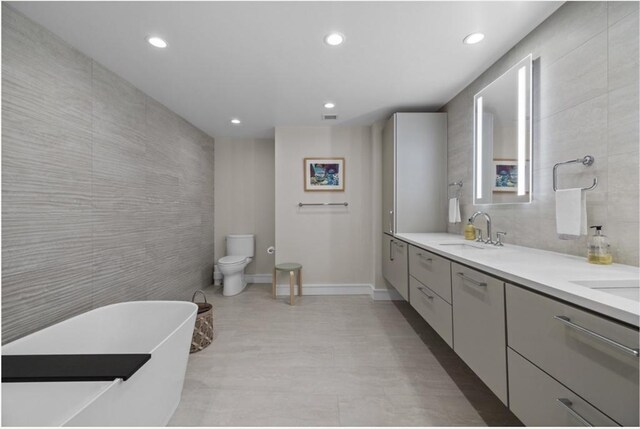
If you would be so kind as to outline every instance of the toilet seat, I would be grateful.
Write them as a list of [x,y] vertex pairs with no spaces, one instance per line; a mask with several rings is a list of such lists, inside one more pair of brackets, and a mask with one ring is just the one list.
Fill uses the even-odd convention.
[[236,255],[229,255],[231,256],[226,256],[219,259],[218,263],[227,265],[238,264],[245,262],[246,258],[247,257]]

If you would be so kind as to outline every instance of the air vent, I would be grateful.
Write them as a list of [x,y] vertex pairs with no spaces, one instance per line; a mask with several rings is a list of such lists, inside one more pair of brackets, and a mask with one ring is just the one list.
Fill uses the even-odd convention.
[[323,114],[322,116],[323,120],[337,120],[338,116],[335,114]]

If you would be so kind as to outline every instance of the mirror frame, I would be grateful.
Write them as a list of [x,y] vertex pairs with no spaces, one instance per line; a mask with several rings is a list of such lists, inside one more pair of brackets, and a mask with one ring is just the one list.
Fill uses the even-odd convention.
[[[533,63],[532,54],[530,53],[474,95],[473,108],[473,205],[529,204],[533,201],[533,95]],[[478,201],[478,192],[482,196],[482,176],[478,181],[478,169],[482,170],[481,166],[482,158],[478,159],[478,147],[482,148],[482,136],[477,133],[482,131],[482,126],[478,127],[478,117],[482,118],[483,93],[502,78],[516,69],[528,66],[529,72],[528,78],[518,76],[519,85],[516,89],[518,96],[518,125],[517,129],[518,141],[518,174],[525,180],[518,183],[524,183],[523,187],[524,191],[518,189],[518,195],[524,195],[527,190],[525,189],[527,182],[529,186],[528,192],[529,196],[528,201],[488,202]],[[521,101],[524,94],[528,94],[528,100]],[[528,151],[522,148],[522,144],[526,148],[528,142]],[[521,171],[526,172],[521,175]]]

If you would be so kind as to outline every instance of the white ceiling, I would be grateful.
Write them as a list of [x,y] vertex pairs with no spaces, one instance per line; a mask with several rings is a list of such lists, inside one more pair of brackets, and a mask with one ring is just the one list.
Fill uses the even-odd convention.
[[[330,123],[369,124],[398,110],[436,109],[442,106],[560,6],[558,2],[332,2],[11,2],[12,6],[110,69],[214,137],[273,137],[274,126],[297,125],[327,125],[321,119],[324,101],[332,100],[340,120]],[[323,36],[332,31],[340,31],[347,37],[343,46],[331,47],[323,43]],[[147,44],[144,37],[155,33],[167,39],[169,47],[160,51]],[[463,36],[476,31],[484,32],[487,38],[479,44],[471,46],[462,44]],[[233,116],[243,120],[239,127],[228,123]]]

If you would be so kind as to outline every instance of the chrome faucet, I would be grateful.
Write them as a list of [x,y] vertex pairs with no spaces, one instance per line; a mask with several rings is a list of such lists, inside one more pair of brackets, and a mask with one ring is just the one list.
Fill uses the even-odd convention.
[[496,243],[492,240],[491,223],[491,219],[488,213],[481,211],[477,211],[471,216],[470,221],[473,224],[475,220],[478,216],[483,215],[486,220],[487,228],[487,238],[484,242],[484,243],[489,244],[494,244]]

